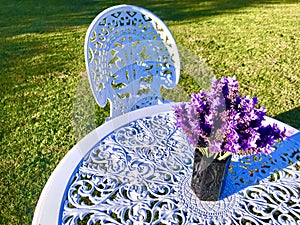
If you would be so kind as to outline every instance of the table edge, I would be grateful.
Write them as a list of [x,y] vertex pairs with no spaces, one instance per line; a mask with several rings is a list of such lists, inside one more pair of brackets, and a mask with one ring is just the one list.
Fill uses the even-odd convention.
[[[61,201],[65,193],[65,189],[67,186],[70,178],[74,172],[74,171],[82,159],[87,153],[98,141],[102,139],[114,130],[135,120],[161,113],[172,111],[174,106],[181,103],[170,103],[151,106],[133,111],[110,120],[96,128],[79,141],[63,158],[52,173],[42,191],[35,209],[32,225],[50,225],[57,224],[60,213]],[[266,117],[266,123],[276,123],[282,129],[285,127],[289,132],[290,135],[294,135],[300,131],[291,126],[270,117]]]

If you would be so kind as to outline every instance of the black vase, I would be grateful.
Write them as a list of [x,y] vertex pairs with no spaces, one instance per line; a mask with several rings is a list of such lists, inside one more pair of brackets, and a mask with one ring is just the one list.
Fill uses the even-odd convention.
[[205,166],[205,162],[202,160],[208,160],[206,157],[202,156],[202,154],[199,150],[195,149],[194,158],[194,165],[193,170],[191,187],[194,192],[198,198],[202,201],[218,201],[223,188],[225,183],[226,176],[230,162],[232,156],[230,156],[223,160],[219,160],[215,159],[211,162],[207,162],[210,164],[203,168],[203,163]]

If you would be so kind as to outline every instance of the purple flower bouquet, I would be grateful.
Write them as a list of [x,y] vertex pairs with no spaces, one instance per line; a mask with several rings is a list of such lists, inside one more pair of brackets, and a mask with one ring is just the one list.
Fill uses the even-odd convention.
[[[191,95],[191,101],[188,103],[183,103],[174,107],[175,114],[177,118],[177,126],[183,130],[187,137],[189,143],[196,148],[195,152],[194,173],[197,173],[198,179],[201,174],[205,173],[205,170],[215,162],[224,160],[233,154],[243,155],[262,154],[270,154],[274,149],[272,145],[285,137],[285,131],[280,130],[277,124],[269,125],[262,125],[266,115],[266,111],[264,107],[256,107],[258,101],[256,97],[252,98],[239,95],[238,81],[234,78],[225,78],[213,80],[210,90],[207,92],[202,91]],[[197,164],[196,158],[199,158],[199,151],[202,162]],[[194,182],[192,177],[192,187]],[[211,172],[213,168],[209,168]],[[210,189],[205,187],[206,190]]]

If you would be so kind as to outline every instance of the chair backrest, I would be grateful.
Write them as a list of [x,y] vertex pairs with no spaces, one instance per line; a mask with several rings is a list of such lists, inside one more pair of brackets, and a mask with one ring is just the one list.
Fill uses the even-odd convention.
[[179,53],[174,39],[168,28],[159,18],[149,11],[139,7],[128,5],[120,5],[106,9],[100,13],[92,22],[87,32],[85,42],[85,56],[86,66],[92,91],[95,98],[99,106],[104,107],[109,99],[110,105],[110,114],[111,118],[115,117],[133,110],[151,105],[158,104],[164,100],[161,98],[160,91],[162,86],[169,89],[176,87],[179,80],[180,68]]

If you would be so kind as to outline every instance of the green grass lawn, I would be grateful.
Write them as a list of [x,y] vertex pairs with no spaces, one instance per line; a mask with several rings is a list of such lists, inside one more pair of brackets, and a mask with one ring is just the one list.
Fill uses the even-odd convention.
[[[110,6],[122,3],[132,4],[148,8],[166,22],[180,47],[183,63],[188,55],[194,56],[195,68],[201,67],[204,63],[210,71],[218,77],[235,75],[240,82],[241,93],[245,95],[258,96],[261,105],[266,106],[268,115],[300,129],[300,1],[294,1],[246,1],[213,0],[201,1],[184,0],[179,2],[170,0],[118,1],[82,0],[51,0],[47,1],[27,0],[19,1],[15,0],[5,1],[1,0],[0,5],[0,58],[0,123],[0,174],[1,206],[0,225],[30,224],[38,198],[46,182],[54,168],[73,145],[90,130],[104,122],[104,118],[108,116],[108,107],[101,109],[91,102],[91,96],[82,95],[87,80],[83,75],[85,70],[83,48],[85,33],[91,20],[101,11]],[[200,89],[198,70],[190,70],[183,65],[183,72],[177,90],[185,96]],[[83,124],[78,107],[85,103],[93,106],[87,124]],[[75,127],[79,124],[85,127],[80,131]],[[199,58],[203,63],[196,64]]]

